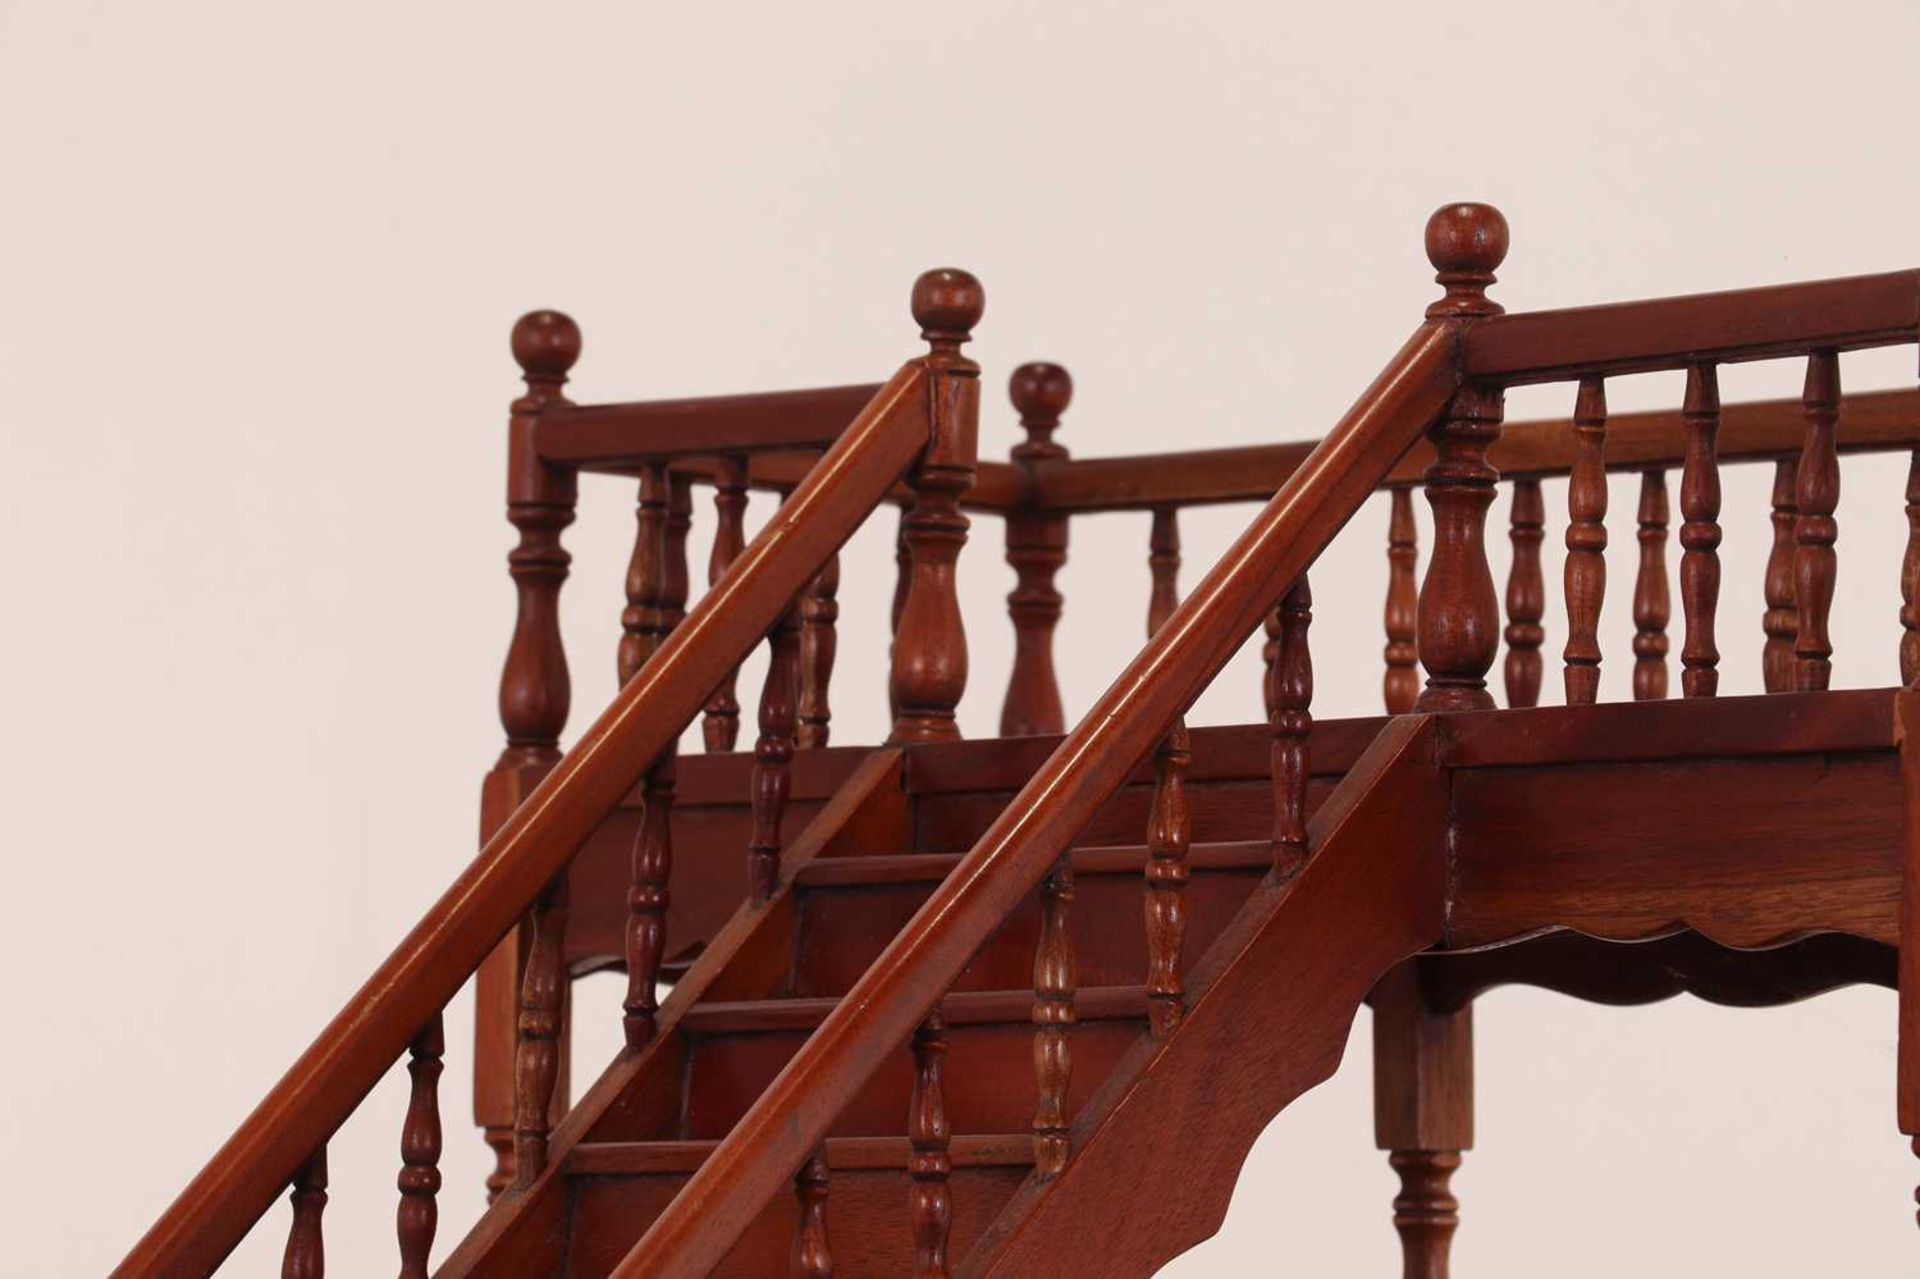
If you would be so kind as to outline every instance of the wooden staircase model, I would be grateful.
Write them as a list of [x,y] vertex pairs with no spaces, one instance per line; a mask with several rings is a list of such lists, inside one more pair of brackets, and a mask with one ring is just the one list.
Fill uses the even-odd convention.
[[[396,1226],[402,1278],[429,1274],[439,1185],[442,1008],[477,973],[476,1115],[499,1156],[491,1209],[440,1261],[440,1276],[1144,1276],[1217,1229],[1248,1147],[1282,1107],[1336,1070],[1356,1011],[1373,1009],[1377,1139],[1403,1180],[1394,1209],[1409,1276],[1443,1277],[1458,1213],[1448,1181],[1472,1141],[1472,999],[1515,981],[1619,1005],[1690,992],[1728,1004],[1773,1005],[1859,981],[1900,988],[1899,1127],[1920,1133],[1920,939],[1909,942],[1919,852],[1908,815],[1920,764],[1902,731],[1920,707],[1920,393],[1841,394],[1842,352],[1920,341],[1920,271],[1510,316],[1486,296],[1508,244],[1505,220],[1488,205],[1437,211],[1425,239],[1445,295],[1322,442],[1081,462],[1053,438],[1072,391],[1064,369],[1027,364],[1011,380],[1027,438],[1006,465],[975,458],[979,370],[961,351],[984,308],[979,283],[951,269],[918,280],[912,310],[931,349],[883,384],[689,401],[577,407],[561,391],[581,344],[573,322],[551,311],[522,318],[512,342],[528,388],[510,417],[509,513],[519,610],[500,695],[508,746],[485,782],[481,854],[127,1257],[119,1276],[210,1275],[283,1192],[292,1200],[284,1274],[322,1275],[327,1142],[397,1060],[411,1069]],[[1829,692],[1840,451],[1907,452],[1910,544],[1898,584],[1900,687]],[[1118,508],[1152,511],[1147,645],[1070,732],[1054,676],[1052,642],[1072,516]],[[638,522],[615,701],[564,755],[569,686],[556,608],[580,472],[637,477]],[[1391,492],[1384,718],[1314,722],[1308,570],[1365,498]],[[888,743],[828,747],[839,547],[884,504],[902,507]],[[1719,466],[1751,461],[1775,466],[1764,644],[1767,696],[1718,699]],[[953,583],[972,510],[1005,518],[1017,651],[999,738],[961,742],[952,715],[966,682],[966,640]],[[1633,703],[1597,705],[1609,470],[1640,474]],[[628,973],[624,1050],[571,1106],[561,1077],[570,979],[609,966]],[[1542,479],[1567,476],[1565,707],[1536,708],[1543,671]],[[1189,730],[1182,717],[1227,659],[1265,626],[1264,722]],[[1180,601],[1178,510],[1201,503],[1265,501],[1243,536]],[[1805,361],[1802,399],[1721,407],[1716,368],[1760,358]],[[1682,411],[1608,417],[1607,378],[1684,368]],[[1668,700],[1667,472],[1679,470],[1680,699]],[[1576,383],[1573,419],[1501,427],[1506,387]],[[718,523],[707,592],[692,604],[686,548],[695,484],[712,486]],[[1513,567],[1502,610],[1485,551],[1485,517],[1500,483],[1511,483]],[[763,641],[771,654],[751,751],[741,751],[737,667]],[[1416,596],[1415,488],[1431,504],[1435,542]],[[784,495],[759,537],[741,535],[751,489]],[[698,717],[708,753],[680,756],[675,743]],[[1503,637],[1505,709],[1486,687]]]

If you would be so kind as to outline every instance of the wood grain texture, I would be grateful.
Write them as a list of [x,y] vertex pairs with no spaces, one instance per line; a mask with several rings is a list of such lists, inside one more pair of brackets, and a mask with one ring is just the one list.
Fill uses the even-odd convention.
[[1608,493],[1606,470],[1607,411],[1604,379],[1589,377],[1580,382],[1574,418],[1578,451],[1568,486],[1569,519],[1565,539],[1564,593],[1569,632],[1563,655],[1565,700],[1568,705],[1589,705],[1597,700],[1602,652],[1597,635],[1605,595]]
[[791,770],[798,728],[799,640],[801,625],[798,604],[788,609],[768,635],[769,658],[759,708],[759,734],[756,741],[751,785],[753,825],[747,848],[747,880],[750,899],[758,903],[771,897],[776,887],[782,846],[781,833],[791,789]]
[[[1313,858],[1290,880],[1267,879],[1190,975],[1190,1010],[1179,1031],[1161,1042],[1142,1036],[1076,1122],[1076,1157],[1052,1183],[1028,1182],[967,1259],[962,1272],[985,1276],[1051,1274],[1067,1278],[1148,1274],[1218,1228],[1247,1149],[1276,1112],[1336,1069],[1354,1013],[1369,989],[1389,968],[1436,938],[1444,926],[1445,857],[1441,842],[1446,789],[1433,757],[1432,721],[1412,716],[1393,720],[1312,823]],[[1106,1224],[1099,1249],[1060,1250],[1055,1242],[1093,1213]],[[1264,997],[1277,989],[1291,992],[1287,1000]]]
[[550,1125],[561,1072],[562,1035],[569,983],[563,960],[569,901],[569,878],[563,870],[547,885],[531,914],[531,941],[521,994],[515,1067],[514,1187],[525,1188],[546,1166]]
[[437,1088],[442,1073],[445,1042],[442,1015],[432,1017],[410,1046],[408,1068],[410,1080],[409,1100],[401,1135],[402,1168],[396,1180],[400,1196],[396,1217],[401,1279],[426,1279],[430,1272],[430,1257],[438,1220],[437,1195],[443,1182],[438,1166],[443,1147]]
[[1795,532],[1797,521],[1797,458],[1783,458],[1775,463],[1770,516],[1772,540],[1764,578],[1765,611],[1763,619],[1764,642],[1762,664],[1764,687],[1768,693],[1793,691],[1796,665],[1794,646],[1799,620],[1795,603]]
[[943,1063],[947,1048],[945,1024],[939,1011],[930,1012],[916,1030],[912,1039],[914,1072],[907,1131],[912,1152],[908,1167],[910,1182],[908,1213],[913,1241],[912,1279],[944,1279],[948,1274],[948,1250],[953,1221],[953,1207],[949,1181],[953,1170],[949,1148],[951,1136],[944,1099]]
[[[1026,501],[1006,518],[1006,558],[1017,579],[1007,601],[1015,636],[1015,652],[1000,721],[1001,736],[1060,733],[1065,725],[1053,652],[1053,639],[1064,601],[1054,582],[1068,554],[1068,519]],[[1011,451],[1012,462],[1021,469],[1031,490],[1035,470],[1043,464],[1065,462],[1069,452],[1055,437],[1062,416],[1071,402],[1072,381],[1064,367],[1032,362],[1015,368],[1008,389],[1025,436]]]
[[1177,720],[1155,754],[1155,786],[1147,833],[1144,912],[1150,1026],[1154,1036],[1163,1038],[1177,1027],[1184,1014],[1184,951],[1187,929],[1187,889],[1190,881],[1191,823],[1186,777],[1191,764],[1191,739],[1183,721]]
[[1278,654],[1273,667],[1273,708],[1268,719],[1273,738],[1271,764],[1274,805],[1273,867],[1281,875],[1294,873],[1307,857],[1307,794],[1311,768],[1310,750],[1312,725],[1313,670],[1309,634],[1312,618],[1312,593],[1307,575],[1303,573],[1288,591],[1277,610],[1280,626]]
[[1498,387],[1471,385],[1459,389],[1445,415],[1429,431],[1437,459],[1427,471],[1425,493],[1433,514],[1434,544],[1419,597],[1418,630],[1421,662],[1428,674],[1415,708],[1424,711],[1492,710],[1494,701],[1485,684],[1500,642],[1499,601],[1488,562],[1485,544],[1485,520],[1499,475],[1486,462],[1487,449],[1499,435],[1504,401]]
[[798,1210],[790,1268],[791,1279],[833,1279],[835,1268],[827,1223],[827,1205],[830,1192],[830,1176],[825,1151],[823,1147],[809,1157],[795,1176],[795,1194]]
[[292,1216],[281,1268],[282,1279],[325,1279],[325,1259],[323,1216],[328,1199],[327,1151],[324,1145],[299,1167],[288,1193]]
[[828,746],[831,733],[830,685],[837,653],[838,593],[841,563],[837,554],[830,558],[809,586],[800,606],[798,726],[796,740],[799,749],[816,749]]
[[1033,1120],[1035,1170],[1042,1177],[1055,1176],[1065,1165],[1071,1151],[1066,1097],[1073,1073],[1072,1034],[1076,1018],[1075,1001],[1078,985],[1077,961],[1071,924],[1074,895],[1074,878],[1071,859],[1063,856],[1046,875],[1040,887],[1041,926],[1033,964],[1034,1069],[1037,1099]]
[[1391,491],[1388,542],[1388,587],[1383,620],[1387,641],[1383,656],[1386,668],[1383,680],[1383,704],[1390,715],[1411,712],[1419,693],[1417,630],[1417,579],[1418,542],[1410,489],[1398,488]]

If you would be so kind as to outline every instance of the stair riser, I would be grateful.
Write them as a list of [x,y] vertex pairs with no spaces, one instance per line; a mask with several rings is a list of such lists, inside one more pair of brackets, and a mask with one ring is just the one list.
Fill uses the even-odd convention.
[[[913,1271],[908,1202],[909,1179],[903,1169],[835,1170],[830,1177],[826,1219],[837,1279],[896,1279]],[[571,1181],[573,1246],[565,1273],[568,1279],[604,1279],[687,1179],[682,1175],[577,1177]],[[1026,1166],[956,1167],[949,1182],[953,1201],[953,1222],[949,1256],[957,1262],[1028,1175]],[[784,1193],[768,1205],[713,1274],[720,1279],[760,1279],[787,1274],[797,1214],[793,1195]]]
[[[1273,791],[1268,777],[1192,782],[1188,786],[1194,842],[1216,842],[1271,837],[1273,821]],[[1008,805],[1013,793],[998,790],[921,795],[915,798],[916,852],[958,852],[967,850]],[[1077,842],[1082,845],[1138,844],[1146,837],[1153,787],[1136,783],[1123,789],[1102,806]],[[1309,789],[1309,811],[1317,808],[1340,778],[1336,776],[1315,777]]]

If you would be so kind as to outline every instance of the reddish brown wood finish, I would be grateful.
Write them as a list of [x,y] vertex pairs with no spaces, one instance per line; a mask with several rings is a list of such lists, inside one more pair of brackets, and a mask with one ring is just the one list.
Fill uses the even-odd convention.
[[577,468],[637,460],[645,464],[676,457],[831,445],[880,389],[879,383],[844,386],[635,403],[570,406],[549,415],[535,435],[539,456],[550,463]]
[[514,1186],[524,1188],[545,1168],[551,1117],[560,1075],[561,1039],[568,985],[564,954],[569,898],[567,875],[562,872],[548,885],[531,916],[532,938],[522,990],[515,1072]]
[[816,749],[829,745],[831,716],[830,687],[837,649],[838,591],[840,576],[839,556],[835,555],[814,579],[802,601],[800,613],[801,626],[798,659],[800,663],[797,744],[801,749]]
[[1776,462],[1771,499],[1772,542],[1764,579],[1765,610],[1762,627],[1766,635],[1762,662],[1764,686],[1767,692],[1789,692],[1795,688],[1794,644],[1798,628],[1794,576],[1797,460],[1785,457]]
[[[1000,723],[1001,736],[1060,734],[1065,725],[1053,654],[1053,638],[1064,603],[1054,582],[1068,555],[1068,519],[1027,503],[1008,513],[1006,524],[1006,554],[1017,580],[1007,602],[1015,634],[1015,654]],[[1019,366],[1010,379],[1009,392],[1026,436],[1010,453],[1033,487],[1035,467],[1065,461],[1069,451],[1053,438],[1072,397],[1072,381],[1066,370],[1058,365],[1036,363]]]
[[[747,458],[738,454],[722,454],[713,477],[716,526],[709,557],[708,576],[710,586],[718,583],[745,546],[744,518],[747,505]],[[740,711],[736,669],[728,673],[709,699],[702,721],[703,738],[707,751],[733,751],[738,739]]]
[[1177,508],[1160,508],[1153,511],[1149,542],[1149,569],[1151,585],[1147,613],[1147,633],[1150,637],[1172,613],[1179,600],[1178,578],[1181,565],[1181,549]]
[[1486,462],[1486,450],[1499,435],[1503,400],[1498,388],[1472,385],[1459,389],[1446,413],[1428,434],[1438,457],[1426,475],[1426,493],[1433,515],[1434,545],[1420,594],[1417,626],[1421,660],[1428,678],[1415,708],[1424,711],[1492,709],[1494,702],[1486,687],[1486,675],[1493,663],[1499,641],[1499,602],[1485,551],[1485,520],[1498,475]]
[[827,1206],[830,1190],[828,1164],[824,1146],[808,1158],[795,1177],[795,1192],[799,1213],[789,1271],[793,1279],[833,1279],[834,1263],[828,1232]]
[[1580,383],[1574,416],[1577,453],[1568,487],[1569,520],[1565,540],[1567,552],[1564,571],[1564,588],[1569,636],[1563,653],[1565,697],[1568,705],[1589,705],[1597,700],[1602,653],[1598,638],[1598,626],[1605,594],[1608,492],[1606,473],[1607,410],[1603,378],[1585,378]]
[[289,1191],[292,1219],[281,1268],[282,1279],[325,1279],[325,1255],[322,1218],[328,1199],[327,1151],[324,1144],[302,1165],[296,1174]]
[[782,846],[781,830],[791,789],[791,769],[798,725],[797,708],[800,618],[797,604],[786,612],[768,636],[769,658],[759,709],[759,734],[754,751],[755,762],[752,777],[753,830],[747,847],[749,899],[758,903],[769,898],[776,887]]
[[1404,488],[1391,489],[1388,543],[1389,576],[1384,621],[1387,643],[1383,654],[1386,667],[1383,683],[1383,704],[1390,715],[1411,712],[1419,694],[1416,572],[1418,549],[1411,491]]
[[1688,366],[1683,416],[1687,452],[1681,479],[1680,505],[1683,521],[1678,537],[1683,552],[1680,567],[1680,584],[1686,631],[1681,655],[1683,696],[1713,696],[1717,693],[1719,656],[1714,633],[1720,582],[1718,550],[1722,535],[1718,521],[1721,497],[1716,446],[1720,415],[1717,373],[1712,365],[1696,363]]
[[1837,559],[1834,548],[1838,531],[1834,516],[1840,493],[1840,474],[1836,449],[1839,407],[1839,369],[1837,353],[1828,349],[1809,356],[1804,393],[1807,429],[1797,475],[1795,577],[1797,616],[1795,687],[1802,690],[1824,690],[1830,681],[1832,644],[1827,626],[1836,583]]
[[1510,534],[1512,557],[1506,596],[1508,622],[1504,634],[1508,649],[1503,672],[1509,707],[1537,706],[1544,669],[1540,653],[1546,635],[1542,625],[1545,610],[1544,581],[1541,565],[1541,546],[1544,539],[1544,506],[1538,480],[1516,480],[1511,488]]
[[1898,656],[1902,686],[1911,686],[1920,680],[1920,448],[1911,452],[1905,495],[1905,509],[1910,536],[1902,560],[1900,619],[1903,627]]
[[1393,1222],[1402,1240],[1405,1279],[1449,1279],[1451,1241],[1459,1225],[1458,1202],[1450,1188],[1451,1179],[1462,1163],[1460,1151],[1448,1150],[1396,1149],[1390,1155],[1390,1164],[1400,1178],[1401,1187],[1393,1202]]
[[945,1023],[939,1011],[929,1012],[913,1035],[914,1078],[907,1133],[911,1145],[909,1215],[914,1246],[913,1279],[946,1279],[953,1208],[948,1182],[953,1169],[949,1148],[951,1135],[946,1114],[942,1070],[947,1047]]
[[1390,1152],[1390,1163],[1401,1178],[1401,1191],[1394,1201],[1394,1223],[1401,1237],[1404,1279],[1448,1279],[1451,1240],[1458,1225],[1458,1204],[1449,1191],[1449,1180],[1473,1142],[1472,1008],[1437,1009],[1427,987],[1428,962],[1416,960],[1400,965],[1376,986],[1372,995],[1376,1146]]
[[1034,1071],[1038,1098],[1033,1120],[1035,1173],[1043,1177],[1055,1176],[1065,1165],[1070,1153],[1070,1136],[1066,1101],[1073,1065],[1071,1037],[1075,1020],[1075,997],[1079,982],[1071,923],[1075,879],[1070,858],[1060,858],[1040,885],[1041,923],[1033,970]]
[[1280,621],[1279,651],[1273,669],[1274,705],[1269,722],[1273,738],[1271,766],[1275,808],[1273,862],[1276,874],[1294,873],[1307,857],[1307,790],[1310,773],[1311,704],[1313,691],[1313,673],[1309,636],[1312,614],[1312,594],[1307,576],[1303,573],[1285,596],[1277,611]]
[[1650,470],[1643,473],[1637,514],[1640,555],[1633,600],[1633,613],[1636,630],[1632,648],[1636,658],[1633,679],[1634,700],[1663,700],[1668,694],[1667,656],[1669,649],[1667,629],[1671,614],[1666,555],[1669,512],[1664,471]]
[[1145,919],[1150,1030],[1161,1039],[1176,1029],[1184,1013],[1184,946],[1187,927],[1186,892],[1190,877],[1191,823],[1186,778],[1191,762],[1191,738],[1183,721],[1178,720],[1156,752],[1154,791],[1147,834]]
[[914,285],[913,314],[932,350],[925,363],[930,376],[931,432],[927,450],[909,479],[916,496],[902,518],[901,535],[907,557],[905,596],[900,608],[893,651],[891,694],[895,717],[891,740],[905,743],[951,740],[960,734],[953,714],[967,683],[967,648],[956,590],[956,566],[969,527],[958,500],[971,483],[977,447],[978,366],[959,352],[984,310],[984,293],[977,280],[963,271],[926,272]]
[[442,1149],[442,1132],[438,1101],[438,1085],[443,1069],[444,1041],[443,1018],[437,1014],[428,1022],[409,1049],[410,1096],[400,1143],[403,1167],[397,1179],[400,1198],[395,1220],[400,1259],[400,1279],[426,1279],[430,1271],[430,1256],[437,1226],[437,1197],[442,1181],[438,1165]]

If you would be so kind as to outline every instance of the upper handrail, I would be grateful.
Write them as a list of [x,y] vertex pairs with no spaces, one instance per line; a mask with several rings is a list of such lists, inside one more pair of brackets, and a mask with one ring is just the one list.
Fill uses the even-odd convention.
[[557,406],[544,413],[535,432],[535,449],[544,461],[585,469],[616,462],[655,461],[689,456],[828,446],[838,439],[856,413],[881,389],[880,383],[643,402]]
[[1437,317],[1418,330],[1054,753],[824,1021],[614,1272],[621,1279],[705,1273],[720,1261],[761,1206],[784,1183],[882,1061],[893,1054],[978,949],[1076,838],[1097,809],[1144,757],[1372,492],[1379,481],[1443,409],[1456,389],[1457,321]]
[[699,712],[709,693],[760,642],[801,591],[929,446],[934,381],[927,357],[911,361],[876,391],[759,533],[592,725],[480,851],[476,858],[191,1182],[113,1273],[123,1279],[211,1274],[273,1202],[301,1165],[355,1109],[428,1019],[439,1012],[661,752]]

